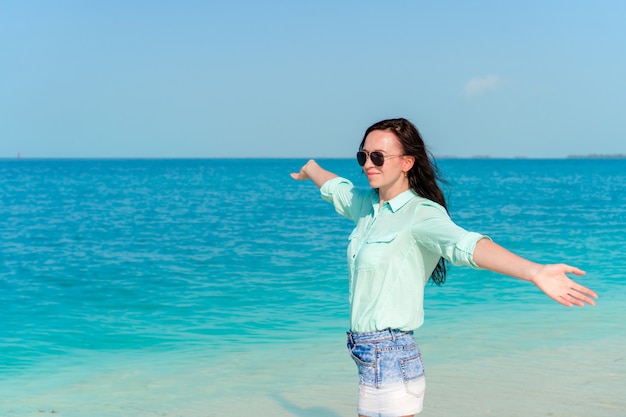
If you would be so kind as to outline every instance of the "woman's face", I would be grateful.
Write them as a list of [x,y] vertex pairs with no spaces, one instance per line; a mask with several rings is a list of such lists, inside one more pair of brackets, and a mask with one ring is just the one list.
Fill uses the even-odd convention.
[[[371,187],[379,189],[380,195],[386,199],[392,198],[399,193],[408,189],[408,181],[405,174],[412,166],[412,157],[403,155],[404,151],[397,137],[392,131],[386,130],[374,130],[368,134],[363,145],[363,150],[369,155],[363,167]],[[385,157],[384,162],[382,166],[376,166],[372,161],[370,155],[373,152],[381,152]]]

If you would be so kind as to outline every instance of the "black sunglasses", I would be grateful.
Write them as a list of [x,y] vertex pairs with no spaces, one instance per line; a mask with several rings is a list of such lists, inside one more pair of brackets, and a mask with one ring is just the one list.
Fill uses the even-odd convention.
[[361,150],[363,151],[357,151],[356,155],[357,161],[360,166],[364,166],[367,160],[368,155],[372,162],[375,166],[380,167],[384,165],[385,159],[388,159],[402,156],[404,155],[384,155],[381,151],[376,151],[370,152]]

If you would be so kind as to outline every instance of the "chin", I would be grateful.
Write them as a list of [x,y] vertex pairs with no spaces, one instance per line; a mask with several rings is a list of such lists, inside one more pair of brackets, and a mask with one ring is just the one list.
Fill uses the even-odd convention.
[[368,180],[370,187],[375,189],[379,188],[378,182],[374,180],[370,179]]

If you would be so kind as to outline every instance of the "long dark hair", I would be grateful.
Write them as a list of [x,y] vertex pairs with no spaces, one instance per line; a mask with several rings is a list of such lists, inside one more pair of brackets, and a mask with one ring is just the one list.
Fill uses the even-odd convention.
[[[435,202],[444,207],[447,212],[447,207],[444,195],[437,182],[443,182],[439,171],[433,157],[427,149],[423,140],[417,128],[409,121],[403,118],[385,120],[375,123],[367,129],[359,148],[362,151],[367,135],[373,131],[380,130],[388,130],[393,132],[399,140],[404,151],[405,155],[413,156],[415,159],[413,166],[407,174],[410,188],[414,190],[417,195]],[[440,258],[438,263],[431,275],[430,278],[435,284],[441,285],[445,282],[446,276],[446,262],[444,258]]]

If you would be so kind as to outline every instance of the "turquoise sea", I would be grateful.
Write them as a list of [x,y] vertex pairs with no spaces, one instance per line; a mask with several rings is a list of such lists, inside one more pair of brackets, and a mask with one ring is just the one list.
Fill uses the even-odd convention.
[[[312,183],[294,182],[288,174],[299,169],[305,160],[21,160],[0,160],[0,416],[268,416],[327,417],[356,416],[356,369],[345,349],[345,333],[348,321],[346,247],[352,224],[335,213]],[[588,271],[579,281],[601,295],[596,307],[566,308],[550,300],[531,285],[487,272],[452,266],[444,287],[426,287],[426,324],[415,334],[423,350],[428,384],[424,416],[625,416],[626,404],[626,160],[567,159],[563,160],[443,160],[439,161],[453,219],[463,227],[483,233],[521,255],[543,262],[566,262]],[[353,160],[321,160],[320,164],[366,187],[366,180]]]

